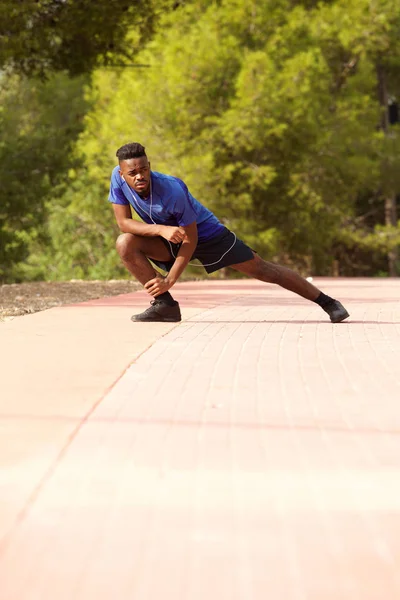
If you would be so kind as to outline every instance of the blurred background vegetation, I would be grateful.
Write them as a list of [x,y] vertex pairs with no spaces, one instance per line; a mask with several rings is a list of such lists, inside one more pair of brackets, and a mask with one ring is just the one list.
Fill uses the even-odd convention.
[[398,276],[400,233],[397,210],[400,187],[400,141],[398,115],[400,92],[400,5],[398,0],[223,0],[219,1],[121,0],[0,0],[0,282],[128,277],[113,247],[118,232],[107,200],[110,174],[116,163],[115,150],[124,143],[137,140],[146,146],[153,169],[183,178],[195,196],[264,257],[291,266],[308,275]]

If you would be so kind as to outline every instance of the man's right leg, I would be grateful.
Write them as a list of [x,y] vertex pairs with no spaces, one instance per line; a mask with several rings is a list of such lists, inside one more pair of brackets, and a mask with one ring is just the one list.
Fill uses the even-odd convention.
[[123,233],[117,238],[116,245],[116,249],[124,264],[131,274],[143,285],[158,275],[149,261],[147,257],[163,262],[168,262],[172,260],[172,256],[160,238],[139,236],[128,233]]
[[[163,262],[169,262],[173,258],[160,238],[139,236],[128,233],[124,233],[119,236],[116,243],[116,249],[124,264],[131,274],[143,285],[158,275],[154,268],[150,263],[149,258]],[[155,298],[150,308],[138,315],[132,317],[132,321],[159,321],[176,322],[181,320],[179,305],[172,297],[170,293],[167,292]]]

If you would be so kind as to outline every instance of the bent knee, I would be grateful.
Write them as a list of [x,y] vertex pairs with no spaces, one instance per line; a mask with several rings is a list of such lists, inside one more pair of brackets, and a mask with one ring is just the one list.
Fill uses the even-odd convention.
[[134,250],[136,246],[136,242],[135,235],[130,233],[123,233],[116,239],[116,247],[117,251],[121,258],[123,258],[130,254]]

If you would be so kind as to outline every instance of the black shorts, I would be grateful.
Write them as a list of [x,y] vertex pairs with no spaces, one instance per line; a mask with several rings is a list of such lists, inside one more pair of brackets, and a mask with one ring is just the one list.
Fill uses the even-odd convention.
[[[254,255],[252,249],[241,240],[237,238],[235,234],[225,227],[223,231],[215,237],[203,242],[198,243],[191,260],[197,259],[201,262],[207,273],[212,273],[224,267],[243,262],[253,259]],[[166,262],[150,259],[155,265],[165,271],[169,271],[172,267],[181,245],[173,243],[161,238],[171,255],[171,261]]]

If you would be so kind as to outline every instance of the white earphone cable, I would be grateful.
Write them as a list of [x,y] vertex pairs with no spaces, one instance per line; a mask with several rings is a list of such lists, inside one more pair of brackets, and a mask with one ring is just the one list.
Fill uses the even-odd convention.
[[[133,193],[129,185],[125,180],[123,176],[121,176],[124,182],[127,186],[130,193],[136,205],[141,210],[148,216],[154,225],[158,225],[153,219],[151,214],[152,212],[153,195],[152,190],[152,184],[150,178],[150,212],[148,213],[140,206]],[[232,245],[227,249],[217,261],[211,263],[205,264],[198,264],[190,262],[187,264],[197,267],[201,267],[212,266],[219,263],[225,256],[234,246],[237,240],[235,232],[230,232],[233,234],[234,238]],[[169,243],[171,253],[174,259],[178,257],[173,253],[173,248],[169,240],[165,240]]]

